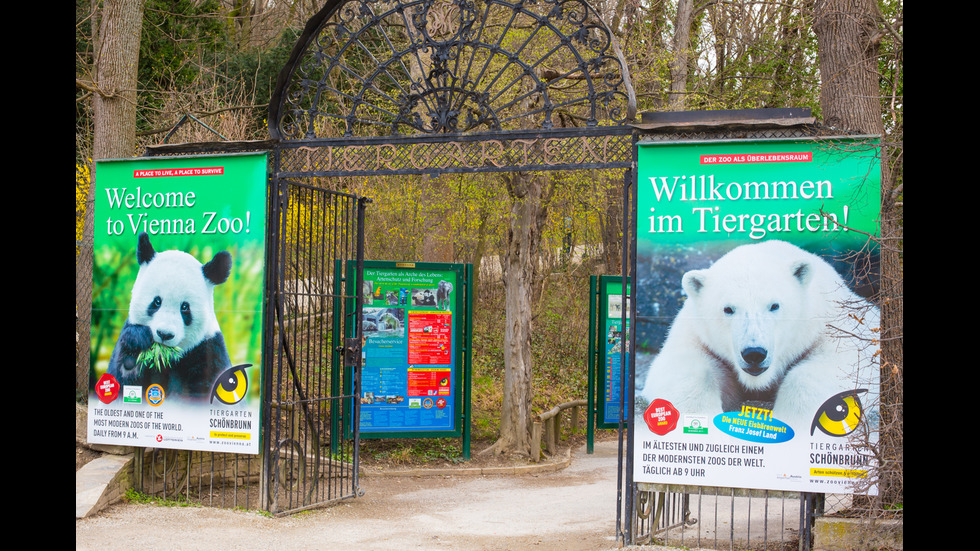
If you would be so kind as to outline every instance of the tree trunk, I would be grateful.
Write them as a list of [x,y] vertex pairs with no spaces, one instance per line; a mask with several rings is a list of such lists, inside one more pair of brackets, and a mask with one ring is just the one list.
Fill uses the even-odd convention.
[[818,0],[814,6],[814,29],[817,37],[819,64],[821,79],[821,106],[824,125],[836,128],[873,134],[883,135],[882,113],[879,100],[880,92],[878,85],[877,48],[871,37],[876,34],[875,7],[871,0]]
[[[92,95],[94,132],[93,141],[93,159],[129,158],[135,154],[135,145],[137,106],[137,75],[141,29],[144,4],[144,0],[106,0],[101,11],[93,65],[94,86],[98,91]],[[90,369],[90,326],[94,209],[97,175],[93,165],[92,181],[87,194],[83,237],[76,263],[76,314],[77,318],[76,379],[78,386],[87,380]]]
[[690,36],[694,13],[694,0],[679,0],[678,3],[673,42],[673,55],[671,63],[671,86],[668,101],[668,109],[672,111],[682,111],[686,109],[686,94],[691,43]]
[[[821,107],[825,124],[843,130],[885,136],[879,87],[878,48],[875,37],[879,36],[876,5],[873,0],[818,0],[814,6],[814,27],[817,38],[821,81]],[[896,211],[893,194],[896,172],[889,162],[892,156],[886,149],[881,155],[882,174],[881,207],[881,286],[879,297],[881,308],[881,429],[879,457],[882,467],[879,477],[879,497],[883,506],[902,501],[903,415],[903,273],[901,261],[902,230],[900,212]]]
[[510,223],[503,271],[506,317],[504,341],[504,384],[500,436],[493,448],[500,453],[530,454],[531,408],[533,393],[532,381],[533,361],[531,350],[533,293],[542,229],[547,219],[547,211],[554,186],[543,176],[520,173],[504,175],[511,201]]
[[622,248],[623,200],[623,186],[615,179],[609,179],[604,196],[604,215],[601,222],[603,254],[605,269],[604,273],[611,274],[617,274],[621,272]]

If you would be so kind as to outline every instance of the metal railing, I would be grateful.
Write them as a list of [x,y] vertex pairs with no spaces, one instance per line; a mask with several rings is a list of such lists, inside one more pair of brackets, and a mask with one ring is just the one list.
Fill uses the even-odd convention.
[[809,541],[808,534],[801,535],[800,530],[807,505],[805,498],[811,494],[762,490],[748,490],[728,488],[658,485],[638,483],[634,493],[635,512],[633,530],[638,544],[650,543],[719,550],[785,551],[810,548],[800,543]]

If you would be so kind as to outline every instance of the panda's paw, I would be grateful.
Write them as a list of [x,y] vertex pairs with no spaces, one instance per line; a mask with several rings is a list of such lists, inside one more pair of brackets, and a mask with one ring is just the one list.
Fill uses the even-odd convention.
[[150,328],[144,325],[127,324],[122,330],[119,338],[117,342],[117,347],[127,356],[131,356],[134,358],[144,351],[150,348],[154,342]]

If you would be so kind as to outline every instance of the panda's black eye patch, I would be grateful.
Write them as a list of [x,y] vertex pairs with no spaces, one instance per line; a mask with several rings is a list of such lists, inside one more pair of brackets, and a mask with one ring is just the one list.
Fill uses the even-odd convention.
[[734,309],[734,308],[730,306],[726,306],[723,311],[727,315],[733,315],[735,310]]
[[770,311],[774,312],[779,310],[780,306],[778,303],[773,303],[770,307]]
[[189,303],[185,301],[181,303],[180,308],[180,312],[183,322],[186,326],[190,326],[193,320],[193,319]]
[[162,304],[162,300],[160,296],[156,296],[148,307],[147,309],[147,313],[150,317],[157,312],[160,308]]

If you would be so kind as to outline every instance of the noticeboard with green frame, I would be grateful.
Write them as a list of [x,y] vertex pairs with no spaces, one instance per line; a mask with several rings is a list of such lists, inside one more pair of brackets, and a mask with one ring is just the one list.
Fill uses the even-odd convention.
[[[363,304],[361,331],[363,335],[359,432],[361,438],[463,437],[466,456],[469,448],[471,301],[472,265],[462,264],[364,261]],[[355,282],[353,267],[347,277],[348,282]]]
[[[629,285],[626,290],[626,300],[624,306],[622,276],[592,276],[590,283],[590,365],[592,388],[596,390],[594,400],[590,397],[590,404],[595,404],[592,410],[596,429],[619,428],[622,395],[625,391],[623,383],[623,366],[628,365],[629,321]],[[628,422],[628,412],[630,408],[627,403],[624,407],[623,422]],[[626,355],[622,352],[626,345]]]

